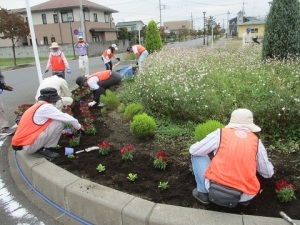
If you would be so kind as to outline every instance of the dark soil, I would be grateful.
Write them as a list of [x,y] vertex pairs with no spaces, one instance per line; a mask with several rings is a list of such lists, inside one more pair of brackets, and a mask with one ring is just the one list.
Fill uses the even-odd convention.
[[[283,211],[293,219],[300,219],[299,208],[300,210],[299,154],[295,153],[284,155],[279,151],[272,151],[271,160],[276,168],[276,172],[273,178],[269,179],[259,178],[261,185],[261,191],[251,202],[248,206],[239,205],[232,209],[220,207],[212,203],[207,207],[198,202],[192,195],[192,191],[196,186],[195,180],[191,170],[190,155],[181,153],[186,149],[186,143],[181,140],[172,140],[176,147],[169,147],[171,143],[160,143],[160,146],[153,140],[138,140],[131,135],[128,123],[124,121],[122,115],[115,111],[110,111],[106,114],[101,114],[99,108],[92,108],[92,113],[96,119],[94,123],[97,129],[97,135],[88,135],[86,134],[82,136],[80,146],[73,148],[77,151],[89,147],[94,146],[104,141],[108,141],[112,146],[112,150],[109,155],[105,156],[100,155],[98,151],[84,152],[77,155],[72,160],[66,156],[53,160],[52,162],[80,177],[136,196],[145,199],[158,203],[209,210],[238,214],[255,215],[271,217],[279,217],[279,211]],[[293,182],[296,186],[296,199],[289,203],[280,203],[277,198],[273,182],[283,179]],[[165,151],[168,157],[168,164],[165,171],[154,168],[153,163],[154,158],[157,152],[162,150]],[[134,156],[133,161],[122,161],[120,151],[125,146],[130,144],[134,145]],[[169,189],[163,191],[158,188],[159,181],[169,181]],[[131,182],[127,179],[128,173],[135,173],[139,176],[135,182]],[[72,109],[75,117],[82,121],[82,117],[77,106]],[[61,147],[68,147],[68,140],[64,135],[59,144]],[[96,169],[100,163],[106,167],[106,171],[99,173]],[[61,153],[65,150],[59,150]]]

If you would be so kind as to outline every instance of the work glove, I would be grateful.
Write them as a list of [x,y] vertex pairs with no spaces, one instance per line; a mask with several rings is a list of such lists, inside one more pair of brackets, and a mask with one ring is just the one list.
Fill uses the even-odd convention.
[[4,89],[0,89],[0,94],[2,94],[3,90]]
[[67,69],[67,74],[71,74],[71,69]]
[[120,61],[120,58],[116,58],[117,61]]
[[97,102],[95,101],[91,101],[93,102],[89,102],[88,105],[90,107],[94,106]]
[[47,73],[49,70],[50,69],[46,69],[44,73]]
[[13,91],[13,88],[11,86],[5,85],[4,84],[3,89],[9,91]]

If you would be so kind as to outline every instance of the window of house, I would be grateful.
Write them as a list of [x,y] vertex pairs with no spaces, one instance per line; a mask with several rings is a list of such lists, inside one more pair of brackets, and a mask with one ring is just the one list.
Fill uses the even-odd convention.
[[94,21],[94,22],[98,22],[97,13],[93,13]]
[[251,31],[251,33],[258,33],[258,28],[252,28]]
[[104,15],[105,23],[109,23],[110,21],[110,14],[108,13],[104,13]]
[[43,24],[47,24],[47,21],[46,14],[42,14],[42,20]]
[[90,21],[90,15],[89,11],[84,11],[84,17],[85,21]]
[[182,25],[182,28],[185,28],[185,25]]
[[61,18],[63,23],[69,22],[69,20],[72,22],[74,22],[73,12],[63,12],[65,13],[61,13]]
[[56,42],[55,37],[51,37],[51,43],[54,42]]
[[44,36],[46,37],[43,37],[44,43],[44,45],[48,45],[49,44],[48,41],[48,37]]
[[54,23],[58,23],[58,15],[57,14],[53,14],[53,19]]
[[92,36],[93,42],[100,42],[100,37],[96,35],[94,35]]

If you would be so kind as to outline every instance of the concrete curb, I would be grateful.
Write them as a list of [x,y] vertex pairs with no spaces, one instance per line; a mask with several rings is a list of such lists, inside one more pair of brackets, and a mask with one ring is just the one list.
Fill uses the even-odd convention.
[[[237,225],[283,225],[289,223],[280,218],[274,218],[232,214],[169,205],[159,204],[136,197],[81,178],[59,167],[36,154],[32,155],[27,155],[22,151],[18,151],[16,157],[21,170],[34,188],[61,207],[79,217],[93,224],[106,225],[203,225],[222,225],[226,224]],[[7,151],[13,151],[10,146]],[[300,224],[300,220],[295,222]]]

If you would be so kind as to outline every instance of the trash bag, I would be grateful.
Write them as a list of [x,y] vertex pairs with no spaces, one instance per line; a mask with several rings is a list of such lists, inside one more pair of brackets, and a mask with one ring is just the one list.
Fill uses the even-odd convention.
[[119,72],[122,78],[123,79],[128,77],[134,75],[134,72],[132,66],[124,66],[117,72]]

